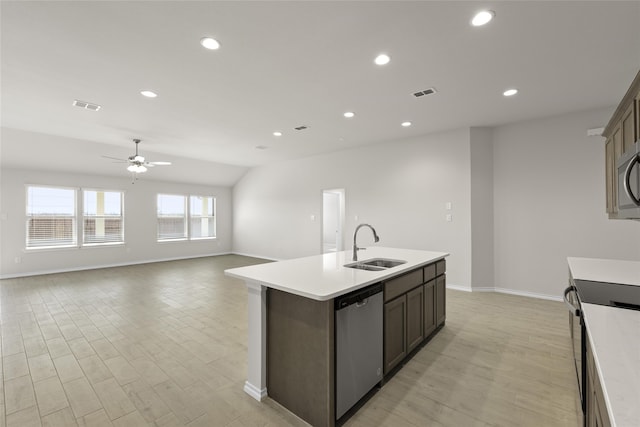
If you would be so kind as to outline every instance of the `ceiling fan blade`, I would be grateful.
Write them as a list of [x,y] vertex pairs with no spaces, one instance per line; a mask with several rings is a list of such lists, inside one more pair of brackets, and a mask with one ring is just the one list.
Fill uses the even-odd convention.
[[128,160],[126,159],[119,158],[108,156],[106,156],[102,155],[101,157],[108,159],[115,160],[123,162],[128,162]]
[[170,165],[172,164],[171,162],[163,161],[159,161],[155,162],[148,162],[149,165],[160,166]]

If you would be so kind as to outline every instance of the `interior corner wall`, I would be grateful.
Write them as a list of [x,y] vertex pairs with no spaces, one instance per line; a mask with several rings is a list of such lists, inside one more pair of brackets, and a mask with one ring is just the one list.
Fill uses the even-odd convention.
[[[344,188],[346,201],[345,248],[351,248],[353,232],[358,223],[369,223],[375,227],[380,237],[379,246],[407,248],[450,252],[447,262],[448,283],[469,288],[471,281],[471,249],[469,129],[454,131],[399,140],[259,167],[252,169],[233,187],[233,252],[275,259],[288,259],[321,253],[322,193],[324,189]],[[371,234],[364,230],[358,237],[358,243],[365,247],[374,243]],[[446,222],[446,202],[452,202],[452,222]]]
[[470,132],[470,139],[471,219],[471,287],[477,289],[494,289],[494,203],[493,192],[494,188],[493,175],[493,132],[491,128],[485,128],[471,127]]
[[[132,184],[128,177],[119,178],[91,175],[2,168],[0,172],[0,216],[0,277],[5,278],[52,272],[69,271],[186,258],[191,258],[231,252],[231,231],[232,223],[231,188],[157,181],[141,179]],[[29,184],[124,191],[124,207],[125,245],[94,246],[78,248],[43,250],[25,250],[26,233],[25,202],[26,192],[25,186]],[[156,216],[156,197],[157,193],[211,195],[216,196],[216,211],[217,239],[157,243]]]
[[604,141],[602,137],[587,137],[587,129],[605,126],[615,109],[608,108],[501,126],[494,129],[494,227],[495,285],[497,289],[508,289],[518,292],[559,297],[567,283],[568,273],[567,256],[640,260],[640,221],[620,220],[609,220],[605,211],[605,184]]

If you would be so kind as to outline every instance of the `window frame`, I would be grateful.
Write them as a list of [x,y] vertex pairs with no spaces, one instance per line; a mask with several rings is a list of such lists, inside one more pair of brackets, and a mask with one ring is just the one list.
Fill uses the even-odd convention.
[[[203,195],[197,195],[193,194],[189,196],[189,201],[188,206],[189,210],[188,214],[189,222],[189,231],[188,229],[189,240],[209,240],[216,239],[217,235],[217,217],[216,213],[217,207],[217,201],[215,196],[211,195],[207,196]],[[211,218],[213,225],[213,235],[209,236],[193,237],[193,233],[192,229],[191,224],[192,219],[196,219],[199,218],[201,219],[206,218]],[[194,215],[191,211],[191,200],[195,197],[206,198],[211,200],[212,206],[212,215],[203,216],[201,215]]]
[[[188,196],[183,194],[167,193],[156,193],[156,236],[157,242],[161,243],[179,241],[184,241],[189,240],[188,207]],[[159,204],[161,196],[165,196],[182,197],[184,200],[184,216],[183,214],[184,222],[184,236],[178,237],[161,238],[160,231],[160,225]]]
[[[80,247],[79,243],[78,228],[78,209],[79,187],[30,184],[25,184],[25,201],[24,205],[25,211],[25,251],[39,251],[46,250],[69,249],[76,249]],[[61,244],[30,245],[30,228],[29,224],[34,217],[29,210],[30,205],[29,190],[31,188],[44,188],[58,190],[68,190],[73,191],[72,227],[71,228],[73,235],[71,243]],[[54,214],[52,218],[56,218]]]
[[[93,247],[110,246],[125,245],[125,191],[112,189],[90,188],[81,188],[81,203],[79,203],[78,209],[81,215],[82,220],[80,225],[82,237],[82,240],[78,239],[81,247]],[[85,208],[86,199],[85,194],[89,191],[108,193],[119,193],[120,195],[120,235],[121,239],[117,241],[87,242],[85,240],[86,229],[85,224],[86,219],[91,217],[86,215]],[[104,214],[105,221],[108,217]]]

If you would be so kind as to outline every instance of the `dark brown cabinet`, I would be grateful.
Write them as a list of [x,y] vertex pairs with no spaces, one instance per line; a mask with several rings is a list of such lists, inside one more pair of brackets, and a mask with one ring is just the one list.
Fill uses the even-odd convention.
[[407,300],[406,294],[384,304],[384,373],[387,374],[405,358],[407,354],[406,326]]
[[621,123],[621,137],[622,153],[630,152],[636,140],[635,119],[636,119],[635,114],[635,99],[631,101],[628,107],[625,111],[622,116]]
[[604,130],[602,134],[606,139],[605,148],[606,211],[611,219],[618,218],[618,180],[617,161],[624,154],[633,150],[634,143],[640,138],[640,71],[632,83]]
[[414,270],[384,283],[384,375],[388,374],[409,356],[444,323],[446,310],[446,288],[445,274],[446,264],[444,259],[419,269]]
[[617,214],[617,179],[615,155],[613,136],[607,138],[605,145],[605,156],[606,166],[605,170],[606,174],[606,212],[611,216]]
[[424,299],[423,286],[419,286],[406,294],[407,302],[407,352],[410,352],[418,346],[423,341],[424,335]]
[[585,423],[587,427],[610,427],[611,423],[609,418],[601,384],[589,340],[587,337],[586,342],[586,357],[587,367],[586,371],[587,377],[585,381],[586,385],[586,406]]
[[446,281],[444,273],[436,278],[435,295],[435,309],[436,321],[437,327],[441,325],[445,322],[446,312]]
[[424,284],[423,290],[424,296],[424,336],[427,337],[436,329],[436,313],[435,306],[436,294],[435,296],[436,288],[436,283],[435,279],[434,279]]

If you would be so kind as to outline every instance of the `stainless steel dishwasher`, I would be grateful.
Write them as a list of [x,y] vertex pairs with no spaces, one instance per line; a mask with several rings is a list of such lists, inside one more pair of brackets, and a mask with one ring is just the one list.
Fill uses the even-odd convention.
[[341,417],[376,385],[382,380],[383,362],[383,303],[382,284],[376,284],[340,297],[336,298],[335,304],[336,386],[336,420]]

